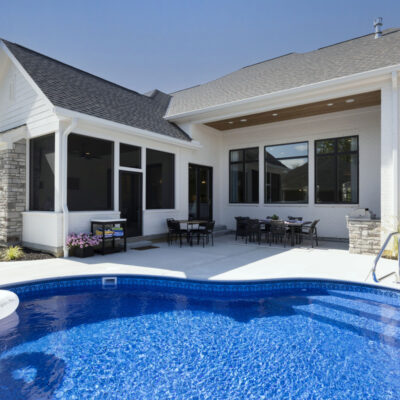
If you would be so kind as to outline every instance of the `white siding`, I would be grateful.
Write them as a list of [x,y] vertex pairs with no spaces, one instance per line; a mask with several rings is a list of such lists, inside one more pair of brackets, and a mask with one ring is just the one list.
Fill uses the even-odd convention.
[[[302,216],[307,220],[320,219],[319,232],[322,236],[343,238],[348,237],[345,216],[358,207],[369,208],[379,216],[381,212],[380,193],[380,107],[374,107],[363,109],[313,117],[222,132],[224,136],[222,155],[224,161],[221,169],[220,184],[222,188],[223,222],[232,229],[235,225],[234,216],[246,216],[264,218],[268,215],[276,214],[284,218],[290,215]],[[283,144],[308,140],[309,146],[309,204],[290,205],[280,204],[264,204],[264,164],[260,162],[260,193],[259,204],[246,205],[242,204],[229,204],[229,149],[259,146],[261,159],[264,155],[263,150],[265,145]],[[329,205],[315,204],[314,199],[314,140],[344,136],[359,135],[359,205],[347,205],[333,204]]]
[[27,124],[30,132],[39,134],[43,127],[54,126],[56,129],[58,122],[56,117],[52,112],[51,107],[44,96],[36,92],[29,82],[25,78],[3,52],[0,56],[0,60],[5,67],[0,76],[0,131],[2,131],[22,125]]

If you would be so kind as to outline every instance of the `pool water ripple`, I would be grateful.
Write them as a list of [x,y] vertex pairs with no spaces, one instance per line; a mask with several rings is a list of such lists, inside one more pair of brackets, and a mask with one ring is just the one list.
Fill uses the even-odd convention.
[[161,287],[152,290],[134,289],[103,290],[94,287],[58,294],[33,294],[22,300],[18,310],[19,324],[13,328],[3,329],[0,320],[0,399],[200,399],[400,399],[400,302],[398,298],[388,298],[382,295],[335,290],[312,290],[263,296],[215,296],[211,294],[163,292]]

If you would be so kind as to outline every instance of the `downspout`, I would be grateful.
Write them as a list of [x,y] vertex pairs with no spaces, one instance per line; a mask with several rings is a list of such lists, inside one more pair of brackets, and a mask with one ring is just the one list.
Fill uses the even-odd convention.
[[63,227],[63,247],[64,257],[68,257],[68,249],[66,245],[66,240],[68,235],[69,227],[69,212],[67,204],[67,167],[68,145],[68,136],[75,128],[77,124],[77,120],[75,117],[63,132],[62,137],[61,149],[62,151],[61,163],[62,179],[61,185],[62,199]]
[[399,218],[399,137],[398,139],[399,131],[399,98],[398,75],[398,71],[393,71],[392,74],[392,141],[392,152],[393,174],[393,212],[395,220],[396,226],[394,226],[394,229],[398,230]]

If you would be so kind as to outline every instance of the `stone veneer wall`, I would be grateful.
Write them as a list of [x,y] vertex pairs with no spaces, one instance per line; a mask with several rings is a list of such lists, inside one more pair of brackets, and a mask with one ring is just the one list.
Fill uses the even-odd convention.
[[26,140],[24,139],[13,144],[12,148],[0,150],[0,245],[14,244],[21,242],[22,236],[22,213],[25,209],[26,203]]
[[347,220],[347,224],[349,231],[349,252],[356,254],[377,254],[381,247],[381,220],[365,220],[356,218],[352,219],[351,218]]

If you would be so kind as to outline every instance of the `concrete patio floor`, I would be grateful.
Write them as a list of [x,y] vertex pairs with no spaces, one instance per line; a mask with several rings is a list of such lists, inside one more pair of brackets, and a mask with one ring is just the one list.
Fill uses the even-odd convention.
[[[0,285],[43,279],[72,276],[125,274],[163,276],[201,280],[260,280],[284,278],[321,278],[373,283],[371,277],[366,280],[374,259],[374,256],[348,254],[346,243],[330,242],[322,242],[318,248],[311,249],[306,246],[286,247],[279,245],[270,246],[265,244],[259,245],[253,243],[245,244],[242,240],[235,241],[234,235],[225,235],[215,239],[214,248],[210,245],[204,247],[195,245],[191,247],[185,244],[181,249],[178,244],[170,246],[163,242],[153,244],[159,248],[140,251],[130,248],[126,253],[117,253],[104,256],[100,255],[85,259],[72,258],[0,263]],[[379,265],[379,274],[383,275],[388,271],[395,271],[398,264],[394,261],[382,259]],[[400,287],[388,278],[382,286]]]

